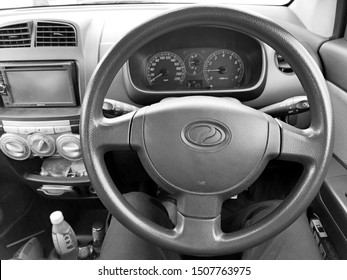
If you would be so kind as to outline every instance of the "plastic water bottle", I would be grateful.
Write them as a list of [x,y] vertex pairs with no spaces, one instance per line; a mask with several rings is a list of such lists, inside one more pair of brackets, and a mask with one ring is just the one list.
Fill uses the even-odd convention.
[[92,232],[93,242],[92,240],[93,247],[93,251],[92,258],[95,259],[99,258],[103,241],[105,236],[105,231],[104,224],[99,222],[95,222],[92,227]]
[[78,249],[78,245],[76,236],[73,230],[69,224],[65,221],[63,215],[61,211],[55,211],[50,215],[50,219],[53,225],[52,228],[52,237],[55,249],[62,260],[68,260],[77,259]]

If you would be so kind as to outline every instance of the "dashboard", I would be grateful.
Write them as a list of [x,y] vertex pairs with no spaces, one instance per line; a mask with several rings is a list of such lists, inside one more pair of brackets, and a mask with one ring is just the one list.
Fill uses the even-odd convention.
[[[1,156],[8,160],[35,189],[47,195],[60,195],[62,190],[57,185],[72,185],[76,188],[90,186],[88,176],[75,176],[84,173],[79,136],[79,118],[84,95],[88,82],[99,63],[110,48],[132,29],[152,17],[179,6],[164,4],[132,5],[114,5],[66,7],[53,7],[0,11],[0,142]],[[284,58],[272,48],[261,41],[246,34],[216,26],[197,26],[180,30],[180,29],[153,39],[135,52],[116,75],[108,91],[107,99],[116,100],[138,107],[155,103],[167,98],[194,95],[205,95],[236,98],[245,104],[257,109],[286,99],[293,96],[304,95],[304,91],[296,75],[291,71],[283,71]],[[247,6],[248,9],[269,17],[294,33],[307,47],[317,61],[317,50],[324,39],[309,32],[287,7]],[[42,176],[41,167],[46,166],[45,171],[52,170],[58,165],[67,166],[68,171],[62,173],[74,174],[72,178]],[[118,105],[111,102],[106,105],[116,111]],[[93,193],[83,190],[79,191],[79,195],[87,196]],[[65,191],[74,196],[77,194],[69,189]],[[42,191],[42,185],[51,187]],[[77,165],[79,172],[73,172]]]
[[[167,97],[199,94],[231,97],[235,97],[253,107],[260,108],[296,95],[302,95],[304,92],[298,79],[294,74],[281,71],[275,50],[262,42],[245,34],[235,31],[209,26],[201,26],[182,30],[178,30],[155,39],[136,52],[117,75],[106,97],[135,105],[147,105]],[[159,4],[131,5],[95,5],[39,8],[2,11],[0,21],[0,40],[4,38],[4,46],[0,46],[0,64],[27,63],[41,64],[70,63],[74,69],[69,80],[73,79],[74,97],[77,110],[72,108],[60,110],[64,116],[69,113],[79,116],[79,110],[87,84],[98,63],[109,49],[115,44],[129,31],[143,22],[170,9],[179,8],[179,5]],[[252,12],[256,12],[270,18],[291,32],[302,42],[317,61],[317,49],[325,39],[308,31],[292,12],[286,7],[254,6],[250,5],[246,8]],[[11,46],[11,38],[3,37],[1,32],[12,26],[20,28],[23,45]],[[15,117],[20,107],[5,110],[0,105],[0,115]],[[27,114],[47,117],[46,112],[53,112],[42,109],[39,114],[30,109],[23,109]],[[55,92],[60,90],[57,83]]]

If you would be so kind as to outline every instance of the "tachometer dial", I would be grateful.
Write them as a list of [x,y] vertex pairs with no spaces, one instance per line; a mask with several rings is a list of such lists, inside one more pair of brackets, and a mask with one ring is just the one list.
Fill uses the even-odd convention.
[[242,61],[240,57],[234,52],[230,50],[219,50],[214,52],[207,58],[205,62],[203,71],[205,80],[209,84],[211,88],[226,88],[234,88],[239,85],[244,73],[244,66]]
[[204,62],[204,58],[200,54],[196,53],[191,53],[193,54],[189,54],[185,59],[185,62],[186,70],[189,75],[194,76],[200,75],[203,71]]
[[148,62],[146,66],[146,74],[148,82],[151,86],[161,89],[165,89],[169,87],[173,84],[182,84],[185,78],[186,72],[185,68],[184,63],[181,58],[177,55],[171,52],[161,52],[154,55]]

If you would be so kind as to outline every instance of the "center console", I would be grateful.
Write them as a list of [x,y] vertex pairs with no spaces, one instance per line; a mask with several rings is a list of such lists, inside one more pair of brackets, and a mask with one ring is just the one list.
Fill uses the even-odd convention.
[[74,123],[69,120],[41,121],[14,121],[2,120],[2,132],[4,132],[0,139],[0,147],[5,155],[15,160],[25,160],[34,157],[61,157],[73,161],[82,159],[80,143],[78,132],[78,123]]
[[94,189],[91,185],[83,163],[79,132],[80,96],[79,91],[77,66],[74,61],[35,61],[31,62],[0,62],[0,149],[4,157],[16,172],[35,190],[42,195],[57,198],[92,198],[96,197]]

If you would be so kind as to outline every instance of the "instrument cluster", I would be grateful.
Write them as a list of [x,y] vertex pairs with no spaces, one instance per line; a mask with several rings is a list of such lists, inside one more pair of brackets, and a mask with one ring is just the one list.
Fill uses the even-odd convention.
[[242,92],[241,98],[250,99],[255,98],[255,93],[259,95],[261,85],[264,81],[265,71],[265,62],[263,46],[259,41],[245,34],[232,30],[216,27],[202,26],[175,31],[156,38],[137,51],[129,60],[125,75],[129,93],[136,99],[141,95],[155,95],[159,98],[164,97],[197,94],[224,96],[234,97]]
[[242,60],[238,54],[231,50],[223,49],[212,49],[199,48],[195,49],[190,49],[176,50],[172,52],[168,51],[159,52],[153,55],[146,64],[146,77],[149,85],[152,89],[167,90],[174,88],[184,87],[188,89],[231,89],[239,87],[244,74],[244,65]]

